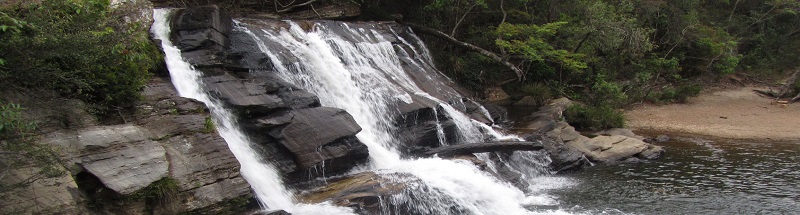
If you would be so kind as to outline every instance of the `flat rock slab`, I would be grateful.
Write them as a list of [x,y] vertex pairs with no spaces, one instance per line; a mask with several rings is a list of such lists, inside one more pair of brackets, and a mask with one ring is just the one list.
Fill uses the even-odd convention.
[[79,164],[88,172],[97,177],[107,187],[121,194],[131,194],[168,175],[168,164],[165,149],[157,142],[146,139],[150,136],[146,129],[130,124],[102,129],[93,129],[79,134],[80,142],[88,147],[83,149]]
[[[356,123],[352,116],[342,109],[327,107],[312,108],[295,110],[292,111],[293,118],[291,122],[285,127],[277,131],[273,136],[281,140],[280,143],[290,150],[295,156],[303,167],[307,168],[312,167],[316,164],[325,160],[344,156],[349,153],[349,149],[343,149],[334,146],[336,141],[352,137],[360,131],[361,127]],[[364,145],[360,142],[356,144]]]

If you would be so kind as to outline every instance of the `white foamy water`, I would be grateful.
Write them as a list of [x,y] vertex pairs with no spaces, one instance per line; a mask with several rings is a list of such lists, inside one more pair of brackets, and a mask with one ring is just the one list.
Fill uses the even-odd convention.
[[[503,134],[486,125],[473,120],[445,101],[461,100],[455,90],[449,88],[431,65],[429,55],[424,47],[410,43],[405,39],[387,38],[376,30],[382,26],[351,27],[344,23],[317,23],[311,30],[305,30],[294,23],[288,22],[290,28],[264,27],[270,24],[257,24],[237,23],[237,30],[250,34],[264,53],[270,58],[278,74],[284,79],[320,97],[323,106],[337,107],[348,111],[363,129],[356,137],[370,148],[371,170],[381,173],[400,173],[413,175],[420,183],[409,182],[407,193],[390,200],[394,203],[411,203],[413,212],[424,214],[563,214],[563,211],[529,211],[526,206],[558,204],[553,197],[520,189],[499,180],[467,161],[434,158],[414,159],[401,159],[396,146],[401,143],[396,135],[395,118],[399,113],[397,105],[410,102],[410,95],[431,99],[455,122],[459,131],[459,140],[450,142],[455,144],[491,140],[519,140],[518,137]],[[496,165],[510,165],[524,175],[536,175],[550,160],[525,160],[538,154],[524,153],[516,154],[511,157],[523,161],[513,164],[491,164]],[[440,140],[444,140],[442,132],[439,128]],[[414,43],[420,43],[417,38],[413,38]],[[391,29],[391,35],[399,35]],[[426,86],[420,86],[419,82],[425,82]],[[538,168],[528,172],[527,168]]]
[[[531,186],[522,190],[498,179],[465,160],[447,160],[438,158],[402,159],[396,147],[400,144],[394,120],[399,112],[398,105],[414,102],[415,97],[427,98],[440,104],[433,111],[443,111],[457,126],[459,133],[456,140],[447,140],[441,125],[436,126],[441,144],[454,144],[495,140],[520,140],[516,136],[502,134],[491,127],[474,120],[461,112],[466,107],[457,92],[447,85],[443,76],[433,66],[429,51],[415,35],[398,33],[395,29],[373,24],[365,28],[351,27],[343,22],[319,24],[307,32],[292,22],[289,29],[265,28],[238,22],[236,29],[250,34],[264,53],[271,59],[276,71],[282,78],[319,96],[323,105],[346,109],[363,129],[356,137],[370,148],[370,166],[358,168],[377,172],[393,180],[405,182],[407,186],[403,193],[381,201],[393,204],[411,206],[404,211],[419,214],[568,214],[561,210],[533,210],[525,209],[541,205],[558,205],[557,198],[538,192],[566,184],[543,175],[543,168],[550,161],[536,152],[516,152],[506,159],[495,163],[486,152],[478,155],[492,169],[502,166],[520,173]],[[211,111],[220,133],[241,165],[241,174],[248,182],[265,209],[281,209],[296,214],[353,214],[353,209],[333,206],[327,203],[311,205],[298,203],[290,190],[285,187],[277,170],[269,163],[265,163],[252,147],[252,143],[239,129],[233,115],[218,101],[212,98],[205,92],[200,73],[183,59],[179,50],[169,40],[168,10],[159,9],[154,12],[155,22],[151,32],[161,41],[172,82],[181,96],[204,102]],[[481,107],[480,113],[491,119],[487,111]],[[402,175],[413,175],[410,180]],[[383,212],[391,213],[387,206]],[[449,103],[461,105],[455,107]]]
[[170,32],[169,23],[167,19],[170,11],[165,9],[155,9],[154,14],[154,22],[151,31],[160,42],[165,54],[165,58],[172,82],[180,96],[195,99],[204,103],[210,109],[219,133],[226,141],[230,149],[241,165],[241,174],[248,182],[264,208],[269,209],[282,209],[295,214],[318,214],[323,211],[327,214],[353,214],[349,208],[335,207],[328,204],[310,205],[296,203],[291,192],[285,188],[280,176],[275,168],[269,164],[261,162],[260,157],[251,146],[251,141],[239,130],[233,115],[217,100],[211,99],[203,89],[201,74],[182,58],[180,50],[172,44],[169,38]]

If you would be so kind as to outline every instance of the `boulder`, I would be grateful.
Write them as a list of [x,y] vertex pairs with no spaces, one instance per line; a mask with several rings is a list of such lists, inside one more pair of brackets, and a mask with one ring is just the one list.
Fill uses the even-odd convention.
[[644,141],[646,138],[642,136],[638,135],[635,134],[632,130],[624,128],[613,128],[602,131],[596,132],[595,131],[594,135],[602,135],[607,136],[618,135],[636,139]]
[[292,153],[301,168],[312,168],[319,164],[324,167],[325,171],[336,172],[344,171],[343,167],[349,167],[366,162],[368,155],[367,147],[353,136],[362,130],[349,113],[341,109],[328,107],[318,107],[314,108],[291,110],[293,116],[289,124],[272,130],[269,134],[275,138]]
[[252,79],[242,79],[235,77],[227,73],[223,75],[207,77],[204,80],[210,93],[215,97],[223,101],[237,113],[241,116],[246,117],[257,116],[269,113],[277,109],[290,107],[277,95],[270,94],[277,91],[279,87],[271,85],[267,81]]
[[567,144],[572,145],[582,152],[591,160],[601,162],[617,162],[622,160],[625,158],[633,157],[648,148],[648,144],[636,139],[618,135],[611,136],[599,136],[592,138],[588,141],[573,141]]
[[504,103],[510,99],[510,96],[503,90],[501,86],[492,86],[485,88],[483,95],[484,94],[485,96],[487,101],[492,102],[500,103]]
[[82,147],[81,154],[78,164],[89,173],[97,177],[105,186],[121,194],[131,194],[168,175],[168,164],[165,149],[158,143],[148,139],[152,136],[149,131],[141,127],[129,125],[120,125],[122,126],[96,127],[81,132],[78,136],[78,142]]
[[635,134],[629,129],[616,128],[594,133],[595,137],[591,138],[583,135],[561,119],[563,113],[572,103],[569,99],[562,98],[551,101],[528,116],[521,118],[522,122],[518,122],[517,125],[522,125],[520,130],[529,132],[525,139],[541,141],[545,150],[549,152],[551,160],[551,168],[557,171],[564,171],[579,168],[589,164],[589,161],[607,163],[619,162],[630,158],[655,159],[661,156],[664,152],[663,148],[643,142],[644,138]]
[[513,104],[513,105],[518,106],[540,106],[539,99],[538,99],[532,96],[526,96],[524,97]]

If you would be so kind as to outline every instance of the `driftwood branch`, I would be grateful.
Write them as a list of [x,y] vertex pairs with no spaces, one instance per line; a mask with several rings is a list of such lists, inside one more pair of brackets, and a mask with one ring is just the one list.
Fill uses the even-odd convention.
[[778,92],[776,97],[776,101],[783,97],[787,96],[786,94],[791,92],[792,86],[796,81],[798,77],[798,74],[800,74],[800,68],[798,68],[786,81],[781,87],[779,92]]
[[452,44],[472,51],[477,52],[497,62],[502,64],[510,69],[516,73],[518,80],[523,80],[525,79],[523,71],[513,64],[505,60],[498,55],[492,52],[471,44],[463,42],[440,31],[413,23],[409,23],[398,21],[398,23],[407,25],[417,32],[425,34],[439,38],[444,40]]
[[490,142],[486,143],[474,143],[443,146],[431,149],[423,153],[428,156],[436,155],[443,156],[449,156],[465,154],[476,153],[503,151],[537,151],[543,149],[542,143],[538,142]]
[[800,100],[800,92],[797,92],[799,93],[788,102],[791,103],[792,103],[796,102]]
[[[308,5],[317,1],[318,0],[309,0],[309,1],[302,3],[298,4],[294,4],[293,5],[294,1],[288,5],[284,6],[285,5],[279,5],[286,8],[279,10],[277,10],[277,12],[282,13],[290,11],[294,9],[295,8],[304,6]],[[275,2],[277,2],[276,0]]]

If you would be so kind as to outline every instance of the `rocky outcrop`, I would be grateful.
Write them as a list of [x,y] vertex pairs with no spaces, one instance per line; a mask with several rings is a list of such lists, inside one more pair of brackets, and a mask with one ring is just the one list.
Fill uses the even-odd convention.
[[[224,140],[214,130],[208,111],[201,102],[179,97],[169,81],[162,78],[153,78],[142,91],[142,99],[135,107],[133,112],[120,112],[121,124],[100,125],[96,124],[81,124],[84,120],[55,127],[53,123],[45,123],[44,132],[37,143],[53,147],[59,156],[66,174],[55,178],[45,178],[35,181],[28,186],[14,191],[14,195],[0,203],[0,212],[6,213],[87,214],[174,214],[186,212],[243,211],[255,208],[253,196],[249,185],[239,174],[239,164]],[[28,179],[37,171],[26,167],[12,172],[4,180]],[[38,113],[50,113],[39,109],[56,107],[37,105],[30,102],[29,109]],[[85,107],[80,105],[69,105],[66,109]],[[65,113],[74,113],[80,111],[72,110]]]
[[525,140],[532,140],[541,141],[553,160],[551,167],[556,170],[560,171],[578,168],[588,164],[587,159],[593,162],[608,163],[618,162],[633,158],[638,159],[657,159],[663,152],[663,148],[643,142],[643,138],[626,129],[612,129],[595,133],[596,137],[590,138],[583,135],[567,123],[561,120],[562,114],[571,103],[567,98],[552,100],[548,105],[540,107],[539,110],[520,120],[524,122],[518,122],[519,129],[529,134]]
[[[210,95],[219,100],[232,110],[239,123],[250,139],[256,142],[265,157],[275,163],[291,182],[299,182],[320,176],[342,173],[357,165],[365,163],[368,157],[367,147],[354,137],[361,129],[347,112],[338,108],[321,107],[319,98],[282,80],[264,68],[271,68],[268,58],[260,52],[249,34],[231,33],[230,19],[215,6],[204,6],[194,8],[182,9],[173,16],[173,34],[172,41],[184,51],[181,55],[203,72],[203,80]],[[214,53],[214,58],[194,54],[195,52]],[[213,32],[202,36],[197,36],[192,32]]]
[[[177,96],[173,86],[166,80],[155,78],[143,91],[143,100],[137,107],[137,112],[126,117],[133,123],[117,125],[88,127],[80,130],[59,132],[48,135],[44,142],[58,146],[68,159],[67,166],[71,168],[72,174],[79,190],[85,193],[87,200],[94,206],[89,210],[110,213],[121,208],[132,214],[145,213],[149,210],[170,213],[185,211],[207,210],[237,199],[253,197],[249,185],[240,175],[238,162],[229,150],[224,140],[206,123],[210,116],[202,103]],[[169,187],[177,193],[171,194],[171,198],[149,203],[143,199],[141,204],[127,200],[140,195],[155,186],[167,186],[161,184],[164,180],[176,182]]]
[[395,121],[398,128],[398,136],[402,144],[400,144],[402,150],[406,156],[410,156],[415,155],[418,150],[426,148],[435,148],[444,144],[439,137],[440,128],[444,135],[444,141],[456,139],[457,127],[450,117],[439,107],[438,103],[427,98],[421,97],[416,95],[412,95],[414,103],[402,103],[399,107],[400,113]]

